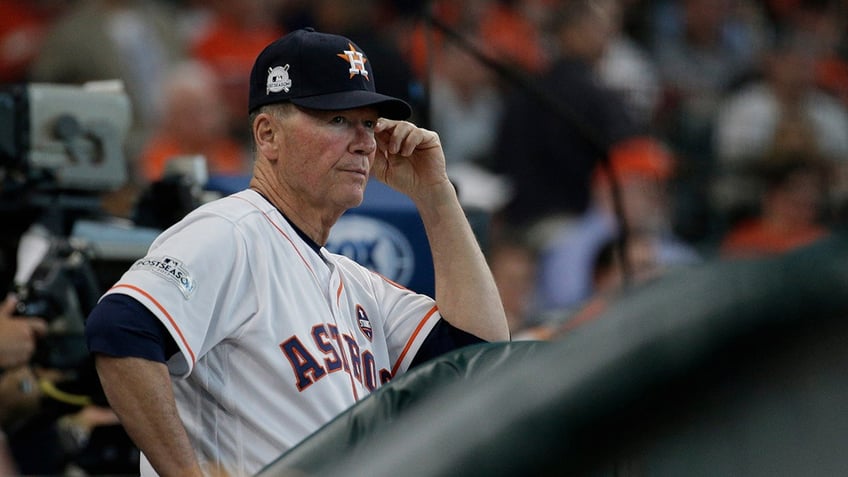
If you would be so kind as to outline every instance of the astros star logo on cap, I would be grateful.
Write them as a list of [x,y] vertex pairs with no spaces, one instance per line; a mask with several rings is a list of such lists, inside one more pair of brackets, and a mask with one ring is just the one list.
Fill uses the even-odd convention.
[[365,79],[370,81],[368,77],[368,72],[365,68],[365,64],[367,59],[362,52],[356,50],[353,44],[349,43],[348,42],[349,50],[343,50],[343,53],[337,54],[337,56],[349,62],[350,67],[349,72],[352,79],[355,75],[362,75]]

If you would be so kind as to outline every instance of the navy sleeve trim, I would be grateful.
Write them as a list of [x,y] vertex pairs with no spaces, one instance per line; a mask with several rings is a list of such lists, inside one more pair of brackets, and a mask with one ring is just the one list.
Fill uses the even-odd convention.
[[112,294],[103,298],[87,317],[85,331],[88,348],[91,353],[100,353],[120,357],[137,357],[159,362],[166,363],[167,358],[180,351],[178,346],[165,327],[149,309],[131,296],[120,294]]
[[487,341],[458,328],[452,325],[442,318],[437,323],[425,339],[410,365],[410,369],[431,359],[446,353],[469,345],[483,343]]

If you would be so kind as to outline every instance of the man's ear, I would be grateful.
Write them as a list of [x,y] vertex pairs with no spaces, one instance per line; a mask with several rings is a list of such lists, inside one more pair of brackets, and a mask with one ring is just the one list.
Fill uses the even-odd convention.
[[257,151],[264,157],[270,160],[275,160],[277,156],[277,148],[276,135],[280,132],[275,120],[269,113],[261,113],[255,117],[253,124],[253,133]]

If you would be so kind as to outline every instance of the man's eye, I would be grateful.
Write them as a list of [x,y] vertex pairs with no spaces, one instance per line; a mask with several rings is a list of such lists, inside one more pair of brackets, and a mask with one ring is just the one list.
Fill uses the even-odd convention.
[[336,116],[331,119],[331,123],[336,124],[343,124],[347,121],[346,120],[343,116]]
[[374,128],[376,125],[377,121],[373,120],[365,120],[363,123],[366,128],[370,129],[374,129]]

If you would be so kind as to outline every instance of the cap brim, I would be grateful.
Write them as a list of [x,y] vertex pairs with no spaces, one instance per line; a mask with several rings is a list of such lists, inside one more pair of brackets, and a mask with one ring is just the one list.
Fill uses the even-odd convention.
[[380,116],[390,119],[403,120],[411,116],[412,110],[408,103],[397,98],[369,91],[355,90],[289,99],[294,105],[317,110],[343,110],[364,107],[373,107],[377,109]]

